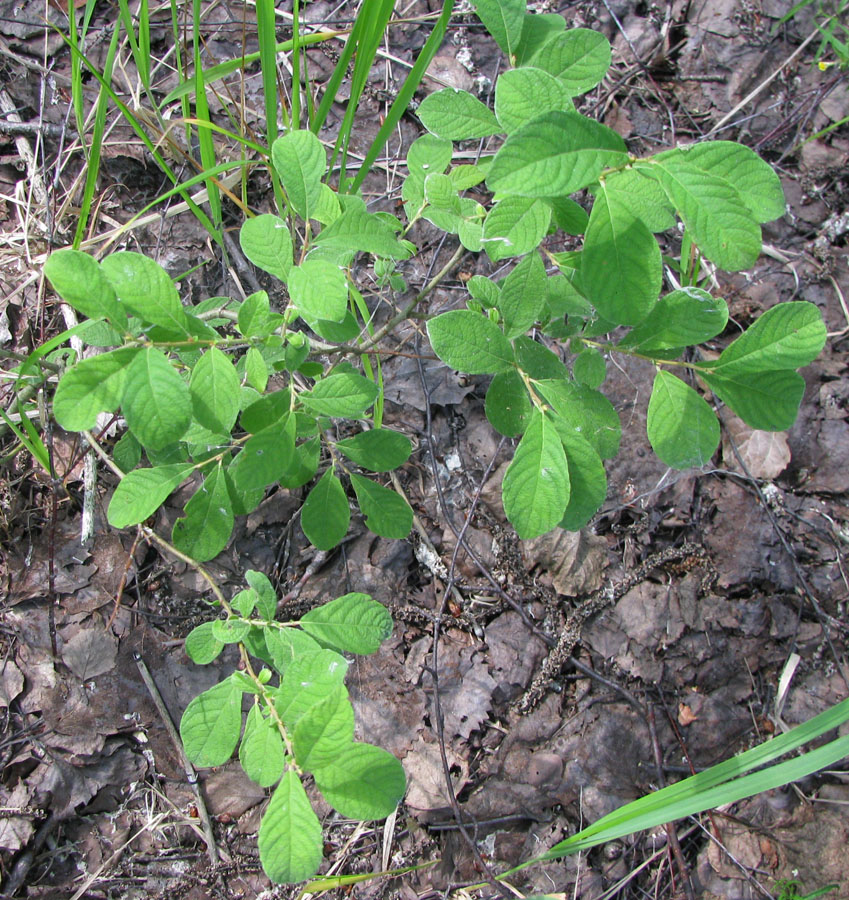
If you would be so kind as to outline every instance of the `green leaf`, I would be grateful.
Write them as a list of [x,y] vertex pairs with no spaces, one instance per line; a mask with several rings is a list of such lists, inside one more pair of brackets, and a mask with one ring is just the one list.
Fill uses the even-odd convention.
[[265,636],[266,646],[277,672],[283,675],[294,659],[305,654],[319,653],[322,649],[321,645],[299,629],[291,628],[266,630]]
[[280,484],[290,490],[303,486],[314,478],[318,470],[320,455],[320,438],[314,437],[295,447],[295,453],[292,462],[286,472],[280,479]]
[[275,784],[282,776],[285,764],[285,750],[279,730],[273,720],[264,717],[258,705],[253,705],[247,716],[244,735],[239,748],[239,757],[242,767],[249,778],[261,787],[269,787]]
[[663,296],[646,318],[625,337],[617,346],[638,349],[644,353],[671,348],[675,349],[701,343],[721,333],[727,324],[728,310],[723,298],[715,298],[705,291],[696,287],[685,287]]
[[551,379],[568,378],[568,371],[558,355],[543,345],[527,336],[520,336],[513,341],[516,360],[519,368],[533,379]]
[[499,122],[490,110],[479,100],[468,92],[449,88],[432,93],[423,100],[416,111],[419,118],[426,129],[438,137],[455,141],[485,137],[499,132]]
[[99,263],[88,254],[68,248],[53,252],[44,264],[44,273],[59,296],[84,315],[92,319],[105,317],[120,328],[126,327],[126,313],[121,309],[112,286],[102,271]]
[[404,539],[411,530],[413,522],[413,512],[406,500],[393,490],[379,485],[369,479],[351,472],[350,478],[356,494],[359,506],[365,518],[365,523],[369,530],[382,537],[394,539]]
[[500,294],[500,287],[494,282],[488,278],[479,275],[475,275],[467,282],[466,287],[470,295],[479,302],[481,303],[484,308],[491,308],[497,305]]
[[570,96],[563,83],[549,73],[535,67],[524,67],[503,72],[497,79],[495,90],[495,115],[503,130],[509,134],[541,115],[553,111],[574,109]]
[[761,230],[753,215],[746,206],[737,190],[725,179],[689,163],[685,156],[672,156],[651,164],[662,187],[700,250],[719,267],[729,271],[736,271],[750,268],[756,262],[761,249]]
[[570,487],[569,503],[558,527],[570,531],[577,531],[586,526],[604,502],[607,492],[607,481],[604,466],[600,457],[593,447],[567,426],[565,430],[558,429],[558,433],[564,445],[569,473]]
[[265,337],[273,332],[280,318],[279,316],[275,317],[271,314],[268,294],[264,291],[257,291],[246,298],[239,308],[237,323],[238,329],[245,337]]
[[563,446],[553,425],[539,410],[534,409],[530,422],[517,448],[513,459],[504,476],[502,494],[505,513],[521,539],[531,539],[552,530],[563,517],[569,501],[570,491],[569,472]]
[[340,754],[352,742],[354,734],[354,711],[344,685],[338,684],[330,694],[318,703],[310,707],[299,720],[294,730],[293,745],[296,760],[299,766],[310,772],[332,764]]
[[258,843],[261,863],[267,876],[275,883],[294,883],[304,881],[316,873],[322,861],[323,849],[321,824],[313,810],[299,777],[294,770],[288,768],[274,792],[262,818],[258,834]]
[[344,816],[365,821],[384,818],[393,812],[402,798],[406,789],[406,781],[403,769],[399,761],[385,750],[368,744],[356,742],[349,745],[345,752],[339,756],[333,764],[314,773],[316,785],[329,804]]
[[106,257],[100,263],[102,273],[106,276],[124,307],[147,323],[160,326],[171,332],[189,334],[189,322],[173,282],[165,270],[154,261],[144,255],[128,251],[121,251]]
[[378,389],[374,382],[355,372],[349,371],[333,374],[319,381],[312,390],[301,393],[299,397],[306,406],[315,413],[332,417],[354,418],[360,415],[374,403],[378,395]]
[[234,681],[228,679],[195,697],[187,706],[180,723],[180,734],[186,754],[191,762],[198,767],[210,767],[222,765],[230,760],[240,736],[242,720],[241,707],[242,692]]
[[292,660],[286,667],[274,705],[288,729],[293,729],[304,714],[310,707],[320,702],[344,681],[348,666],[347,661],[340,654],[328,649],[323,649],[318,652],[301,655]]
[[504,334],[508,339],[522,335],[537,321],[545,303],[547,278],[544,265],[538,253],[534,252],[519,262],[503,281],[497,305],[504,324]]
[[572,193],[594,182],[605,168],[620,165],[627,161],[627,152],[621,137],[610,129],[575,112],[554,111],[540,116],[510,135],[496,154],[486,183],[493,192],[530,197],[555,197]]
[[347,497],[339,480],[329,468],[312,489],[305,500],[301,513],[301,526],[310,543],[320,550],[329,550],[336,546],[347,534],[350,521],[350,510]]
[[249,570],[244,573],[247,582],[257,595],[256,606],[261,617],[269,621],[275,619],[278,597],[267,575],[261,572],[253,570]]
[[585,210],[575,201],[567,197],[556,197],[554,198],[546,198],[546,202],[551,208],[554,221],[558,228],[571,235],[584,235],[588,224],[589,217]]
[[108,507],[107,519],[114,528],[123,528],[140,523],[153,514],[172,492],[188,475],[195,467],[190,463],[178,463],[153,468],[137,469],[124,476],[113,494]]
[[515,53],[521,39],[524,22],[525,10],[525,0],[474,0],[475,11],[489,33],[504,53],[509,57]]
[[172,533],[172,541],[178,550],[201,563],[212,559],[224,549],[232,533],[234,518],[228,488],[220,461],[205,477],[202,485],[186,504],[184,517],[176,519]]
[[213,635],[213,622],[204,622],[193,629],[187,636],[185,640],[185,651],[195,664],[204,665],[215,660],[222,651],[224,644]]
[[776,172],[751,149],[739,143],[727,141],[711,141],[679,148],[658,155],[663,159],[678,155],[688,163],[716,177],[721,177],[738,192],[746,206],[760,224],[782,217],[785,212],[785,199],[780,180]]
[[122,400],[122,409],[129,427],[143,446],[154,450],[163,448],[179,440],[189,427],[192,417],[192,406],[189,388],[164,353],[154,347],[145,347],[136,354],[127,369]]
[[[405,259],[411,255],[410,249],[400,242],[394,229],[378,216],[370,213],[364,207],[356,205],[349,208],[318,234],[313,240],[314,246],[336,251],[366,252],[382,258]],[[333,318],[323,314],[321,318]]]
[[228,473],[238,490],[243,491],[263,488],[277,481],[284,475],[294,456],[294,419],[290,416],[250,437],[228,468]]
[[659,246],[652,234],[641,220],[633,216],[629,209],[618,201],[617,196],[603,181],[591,211],[581,258],[581,285],[586,295],[603,317],[617,324],[635,325],[646,317],[656,302],[662,285],[662,260]]
[[375,428],[337,442],[336,447],[347,457],[363,468],[373,472],[388,472],[400,466],[409,458],[412,448],[410,441],[404,434],[385,428]]
[[606,376],[606,363],[601,353],[596,348],[585,348],[576,358],[573,364],[573,374],[576,381],[580,384],[596,390],[603,382]]
[[116,443],[112,449],[112,458],[121,470],[125,474],[133,469],[139,464],[141,457],[141,446],[131,432],[127,431]]
[[227,355],[215,347],[211,347],[201,357],[192,370],[189,386],[194,417],[200,424],[217,434],[229,433],[239,413],[241,397],[240,381],[234,365]]
[[291,393],[288,387],[265,395],[247,406],[242,413],[240,421],[241,426],[245,431],[255,434],[278,422],[291,411]]
[[688,385],[666,371],[658,370],[648,407],[647,427],[648,437],[657,456],[669,466],[679,469],[705,465],[717,449],[720,439],[720,428],[715,414],[708,403]]
[[521,256],[535,249],[547,232],[551,217],[551,207],[544,201],[528,197],[508,196],[496,203],[488,213],[483,225],[483,240],[487,254],[494,261],[514,256]]
[[250,617],[257,603],[258,597],[257,593],[251,588],[237,592],[231,599],[230,602],[231,607],[243,618]]
[[349,593],[312,609],[302,616],[300,623],[305,632],[321,642],[344,652],[366,655],[376,652],[382,642],[391,635],[393,624],[390,614],[382,604],[363,593]]
[[518,371],[512,369],[494,376],[487,391],[485,403],[485,414],[491,425],[501,434],[507,437],[517,437],[524,432],[531,417],[532,407],[527,390]]
[[261,393],[266,390],[269,376],[268,367],[260,351],[255,347],[250,347],[245,355],[244,362],[247,383]]
[[264,487],[247,489],[235,484],[229,474],[229,471],[225,471],[229,491],[234,515],[247,515],[255,510],[263,498],[264,494]]
[[713,365],[713,370],[724,377],[731,374],[754,373],[767,370],[796,369],[813,361],[822,350],[826,339],[826,330],[821,314],[815,305],[806,301],[792,301],[776,305],[763,314],[741,335],[727,347]]
[[522,34],[520,43],[516,53],[516,66],[525,67],[529,65],[534,55],[555,35],[565,30],[566,24],[565,19],[557,13],[547,14],[541,14],[525,13]]
[[120,404],[126,382],[128,367],[141,349],[133,347],[119,349],[82,360],[66,371],[59,380],[53,400],[53,409],[56,420],[61,427],[69,431],[89,430],[95,426],[99,412],[114,412]]
[[293,245],[287,222],[275,215],[263,214],[248,219],[243,223],[239,235],[240,246],[245,256],[260,269],[278,278],[285,283],[293,261]]
[[804,392],[805,382],[801,375],[789,369],[779,371],[749,372],[744,371],[718,374],[705,370],[699,370],[699,374],[715,394],[752,428],[767,431],[781,431],[789,429],[795,421]]
[[546,305],[553,318],[561,318],[565,316],[575,316],[579,318],[586,318],[591,316],[593,311],[589,302],[577,289],[569,278],[564,275],[555,275],[548,278],[546,296]]
[[341,210],[338,196],[327,184],[321,184],[321,191],[318,202],[311,212],[311,218],[319,222],[324,225],[330,225],[341,214]]
[[562,379],[546,379],[535,382],[535,388],[553,409],[558,419],[567,425],[558,424],[558,430],[563,437],[563,428],[568,427],[579,436],[587,440],[603,459],[613,458],[618,454],[621,431],[621,426],[618,415],[609,400],[598,391],[571,383]]
[[628,209],[635,218],[639,218],[651,232],[655,233],[667,231],[675,227],[674,208],[658,181],[644,173],[632,168],[622,170],[610,173],[605,176],[605,183],[608,191],[615,193],[618,203]]
[[611,49],[609,43],[602,33],[587,29],[575,28],[556,35],[543,45],[532,59],[533,65],[551,74],[560,80],[570,95],[574,97],[587,92],[601,82],[611,64]]
[[427,329],[432,348],[437,356],[453,369],[470,374],[493,374],[510,368],[513,363],[513,352],[509,342],[496,324],[478,313],[468,310],[455,310],[440,315],[427,321]]
[[452,180],[448,175],[433,173],[425,177],[424,188],[424,196],[427,203],[434,207],[456,215],[460,214],[461,202],[456,189]]
[[318,138],[311,131],[293,131],[275,140],[272,146],[272,162],[294,211],[301,219],[309,220],[320,202],[322,191],[322,181],[327,165],[326,151]]
[[406,160],[410,178],[406,179],[405,184],[419,184],[423,189],[423,181],[429,173],[443,173],[451,161],[453,153],[453,147],[451,141],[428,134],[415,140],[408,151]]
[[223,620],[215,620],[212,624],[212,633],[215,638],[225,644],[234,644],[244,640],[248,633],[251,627],[248,623],[237,618],[230,618]]

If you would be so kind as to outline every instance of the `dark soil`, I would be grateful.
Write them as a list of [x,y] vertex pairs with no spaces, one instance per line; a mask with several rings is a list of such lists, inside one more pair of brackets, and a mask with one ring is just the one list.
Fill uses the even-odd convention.
[[[317,799],[326,829],[326,869],[343,875],[440,861],[415,873],[356,884],[354,896],[414,899],[475,883],[526,860],[620,805],[808,719],[847,696],[847,583],[842,554],[849,536],[849,310],[849,124],[849,78],[836,67],[817,67],[814,4],[780,27],[790,0],[672,0],[662,3],[590,2],[530,4],[606,34],[614,46],[614,67],[581,108],[621,132],[637,155],[710,135],[742,141],[777,167],[788,197],[787,215],[764,229],[765,251],[753,273],[715,275],[733,322],[716,351],[765,309],[790,298],[816,302],[830,331],[825,351],[804,373],[808,385],[798,422],[786,435],[755,432],[721,409],[725,437],[712,467],[672,472],[653,456],[644,433],[651,367],[626,360],[610,364],[604,386],[623,422],[622,453],[608,466],[609,499],[586,531],[519,543],[504,519],[497,488],[513,449],[500,442],[483,415],[484,378],[461,379],[427,356],[426,340],[410,324],[386,341],[387,424],[406,432],[418,448],[399,478],[423,531],[399,543],[376,538],[355,522],[348,542],[319,560],[296,524],[301,494],[274,493],[238,526],[229,547],[208,568],[227,595],[241,589],[246,568],[264,570],[285,595],[310,571],[297,602],[304,607],[350,590],[367,592],[396,612],[396,631],[379,653],[354,665],[349,685],[361,736],[402,758],[410,789],[394,823],[363,826],[341,820]],[[199,776],[222,863],[210,866],[197,814],[197,801],[134,657],[146,663],[173,718],[234,661],[200,668],[189,661],[179,639],[213,614],[201,576],[132,534],[110,530],[104,513],[115,479],[100,473],[94,540],[80,545],[83,451],[76,436],[53,429],[46,434],[59,478],[53,481],[5,434],[0,472],[0,656],[0,875],[5,896],[56,898],[295,898],[297,889],[272,888],[258,865],[255,837],[265,792],[248,781],[236,762]],[[677,825],[682,853],[674,859],[663,827],[518,873],[511,882],[524,894],[543,892],[582,898],[687,896],[743,899],[779,895],[782,879],[796,879],[801,893],[836,883],[832,898],[849,898],[849,777],[844,764],[801,783]],[[0,0],[0,90],[31,129],[18,136],[0,131],[0,352],[25,353],[68,325],[37,275],[48,248],[71,242],[81,160],[68,114],[70,58],[34,0]],[[192,300],[233,292],[256,275],[238,262],[225,269],[193,217],[155,218],[121,238],[127,248],[151,253],[175,275],[202,265],[180,282]],[[165,186],[156,166],[118,119],[106,143],[93,235],[105,234],[150,202]],[[653,554],[672,555],[586,624],[574,657],[527,716],[517,710],[572,607],[601,587],[625,582]],[[487,94],[504,61],[471,14],[458,14],[434,69],[445,84]],[[480,492],[457,562],[459,598],[440,630],[437,681],[432,669],[433,631],[416,609],[437,609],[458,531]],[[410,114],[387,149],[387,163],[366,182],[369,200],[392,210],[401,190],[393,168],[421,129]],[[354,151],[365,150],[403,69],[383,60],[361,105]],[[205,52],[218,61],[242,54],[242,8],[225,0],[209,13]],[[410,234],[421,251],[403,273],[414,290],[445,263],[456,246],[425,223]],[[429,298],[430,313],[461,305],[463,281],[492,268],[469,254]],[[392,56],[412,60],[430,28],[418,21],[390,29]],[[100,63],[118,11],[98,7],[90,56]],[[315,1],[305,11],[315,24],[347,17],[352,5]],[[440,740],[467,831],[480,852],[474,856],[451,809]],[[155,530],[168,534],[185,498],[177,493],[156,516]],[[269,186],[255,177],[248,200],[258,211],[272,208]],[[169,50],[166,9],[156,17],[154,58]],[[319,51],[311,55],[312,76],[321,83],[334,64]],[[259,75],[245,83],[246,107],[262,110]],[[13,413],[13,384],[0,373],[0,403]],[[413,17],[441,6],[434,0],[415,0],[403,11]],[[437,729],[432,700],[438,689],[445,724]],[[35,152],[35,170],[28,172],[19,141]],[[687,542],[699,545],[708,558],[675,551]],[[805,143],[807,137],[841,121],[826,137]],[[135,83],[129,62],[120,85]],[[47,192],[50,216],[33,185]]]

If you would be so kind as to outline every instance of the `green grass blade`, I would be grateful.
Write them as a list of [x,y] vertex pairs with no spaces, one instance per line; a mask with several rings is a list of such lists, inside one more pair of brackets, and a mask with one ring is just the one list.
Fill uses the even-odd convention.
[[[260,51],[235,58],[216,65],[202,72],[202,80],[204,85],[209,85],[261,59]],[[301,36],[300,43],[302,47],[328,41],[346,33],[342,31],[325,31]],[[163,105],[191,95],[195,88],[195,81],[187,81],[174,88],[163,100]],[[291,52],[294,41],[288,40],[274,45],[274,55]]]
[[350,94],[331,163],[331,169],[335,160],[337,151],[341,148],[342,153],[341,164],[340,189],[344,189],[344,181],[347,164],[348,148],[358,106],[381,41],[392,13],[394,4],[393,0],[380,0],[380,2],[363,2],[357,17],[357,26],[362,20],[362,26],[357,32],[354,69],[351,78]]
[[18,408],[22,423],[28,434],[23,433],[9,417],[1,406],[0,415],[7,426],[17,439],[36,461],[43,467],[46,472],[50,473],[49,456],[45,447],[33,425],[23,411],[22,405],[18,401]]
[[[278,135],[278,123],[277,119],[278,101],[276,66],[276,56],[279,51],[276,42],[274,0],[256,0],[256,16],[259,45],[259,57],[261,68],[266,126],[266,138],[269,148]],[[250,56],[245,56],[245,65],[250,60]],[[290,41],[288,49],[295,43]]]
[[[91,140],[86,169],[86,175],[78,220],[73,240],[73,248],[78,249],[83,239],[88,223],[89,216],[99,174],[103,137],[110,93],[114,94],[109,86],[118,46],[120,30],[115,27],[106,55],[103,75],[95,73],[101,85],[96,107]],[[72,55],[81,54],[77,48],[71,45]]]
[[849,700],[845,700],[803,724],[782,735],[687,779],[641,798],[614,811],[543,854],[499,876],[505,877],[538,861],[561,857],[622,836],[742,799],[804,777],[841,759],[849,753],[849,736],[840,738],[822,747],[753,774],[745,774],[766,764],[833,729],[849,719]]
[[[200,45],[201,15],[201,0],[193,0],[193,48],[195,72],[195,97],[196,117],[200,122],[210,125],[211,123],[205,85],[203,84]],[[216,166],[216,154],[211,129],[207,127],[199,127],[197,132],[202,168],[208,170]],[[221,199],[217,183],[211,178],[207,184],[212,221],[216,229],[221,228],[222,218]]]
[[[168,179],[174,184],[178,183],[177,177],[170,168],[155,145],[146,132],[136,116],[120,99],[112,88],[110,84],[90,61],[77,49],[71,48],[74,55],[78,55],[85,66],[91,73],[124,117],[135,133],[142,141]],[[204,211],[197,206],[187,194],[183,193],[182,198],[190,210],[213,239],[224,249],[223,242],[220,235]]]
[[[182,42],[180,38],[180,30],[177,6],[177,0],[170,0],[171,21],[175,52],[175,67],[179,81],[179,87],[187,87],[186,93],[180,96],[182,116],[184,121],[190,118],[190,109],[189,96],[194,86],[194,80],[187,79],[183,58]],[[186,146],[191,146],[191,126],[185,125]],[[165,103],[171,102],[166,98]]]
[[406,110],[427,69],[442,43],[454,6],[454,0],[445,0],[442,12],[415,63],[404,82],[368,152],[351,186],[352,192],[358,189]]
[[140,0],[138,33],[139,59],[137,63],[142,81],[147,92],[150,92],[151,82],[150,62],[151,56],[150,28],[148,0]]
[[300,67],[300,17],[299,0],[293,0],[293,35],[292,68],[291,117],[291,127],[293,131],[299,129],[301,120],[300,109],[301,76]]
[[[89,153],[85,142],[85,120],[83,96],[82,71],[78,57],[72,53],[71,64],[71,84],[72,104],[77,129],[85,156]],[[78,33],[76,19],[74,15],[69,16],[69,31],[68,38],[72,47],[82,49],[94,11],[97,0],[87,0],[81,28]]]
[[831,742],[798,758],[775,765],[763,771],[736,779],[729,783],[706,791],[697,791],[666,803],[662,807],[633,815],[626,820],[607,825],[601,820],[591,827],[558,844],[538,859],[542,860],[559,858],[579,852],[620,837],[734,802],[803,778],[840,760],[849,754],[849,736]]

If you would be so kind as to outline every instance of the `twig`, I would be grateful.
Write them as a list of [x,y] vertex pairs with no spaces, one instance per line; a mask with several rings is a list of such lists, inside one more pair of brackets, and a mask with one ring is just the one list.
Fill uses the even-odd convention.
[[811,42],[816,37],[821,33],[816,28],[791,55],[783,62],[765,79],[723,117],[702,139],[707,139],[713,136],[741,110],[745,107],[754,99],[781,73],[783,69],[796,59]]
[[6,134],[14,136],[23,135],[47,135],[53,137],[57,137],[62,135],[64,131],[63,126],[47,123],[15,121],[11,121],[0,118],[0,134]]
[[198,813],[201,823],[207,848],[207,854],[213,867],[217,867],[221,861],[213,832],[211,820],[199,787],[197,773],[187,757],[181,740],[168,710],[147,666],[139,653],[135,651],[134,656],[139,672],[172,742],[175,748],[189,784],[195,796]]

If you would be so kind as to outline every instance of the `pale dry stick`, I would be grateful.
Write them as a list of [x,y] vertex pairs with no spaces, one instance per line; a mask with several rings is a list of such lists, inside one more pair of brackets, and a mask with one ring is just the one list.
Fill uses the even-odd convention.
[[[31,194],[35,196],[37,203],[46,213],[48,209],[48,195],[40,175],[38,165],[28,139],[25,135],[17,135],[15,139],[15,145],[18,153],[26,165],[27,175]],[[22,120],[18,114],[14,103],[5,88],[0,88],[0,111],[6,115],[6,122],[22,124]],[[46,232],[46,226],[41,221],[35,221],[40,230]]]
[[834,289],[845,318],[847,322],[847,326],[839,331],[835,332],[830,332],[826,335],[833,338],[841,337],[849,331],[849,309],[843,292],[838,283],[832,275],[827,275],[828,279],[831,283]]
[[195,796],[198,813],[202,826],[207,849],[207,854],[212,866],[217,867],[221,859],[215,839],[209,814],[199,786],[197,773],[187,756],[178,732],[156,684],[140,653],[136,652],[133,655],[143,681],[159,714],[165,728],[174,746],[190,787]]
[[782,63],[765,79],[723,117],[707,134],[703,135],[702,140],[707,140],[713,136],[735,117],[737,113],[763,92],[768,86],[783,70],[787,66],[791,64],[820,33],[819,29],[815,29],[791,55]]

